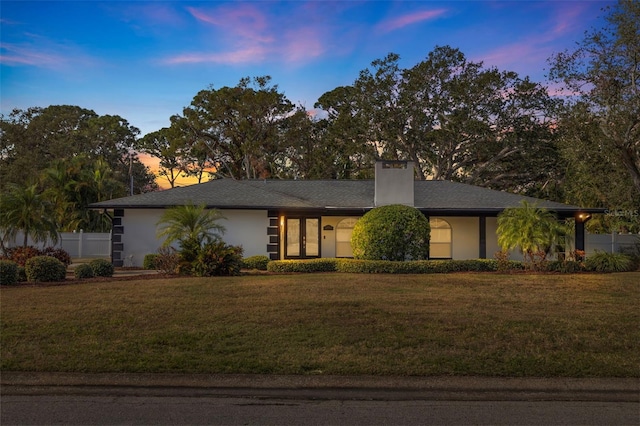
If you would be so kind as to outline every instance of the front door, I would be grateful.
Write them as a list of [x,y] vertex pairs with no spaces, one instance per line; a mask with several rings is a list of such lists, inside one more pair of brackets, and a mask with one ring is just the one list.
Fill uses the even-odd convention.
[[285,231],[286,235],[285,258],[309,258],[320,257],[320,218],[316,217],[288,217],[286,220],[286,226]]

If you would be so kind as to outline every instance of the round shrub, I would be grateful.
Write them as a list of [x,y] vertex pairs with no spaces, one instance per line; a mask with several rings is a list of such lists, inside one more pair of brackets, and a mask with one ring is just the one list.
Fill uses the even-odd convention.
[[94,273],[92,267],[88,264],[79,264],[74,270],[74,274],[75,278],[80,279],[85,279],[94,277]]
[[37,256],[26,260],[25,269],[27,280],[31,282],[47,282],[64,281],[66,277],[66,268],[62,262],[55,258],[50,256]]
[[0,260],[0,285],[16,285],[18,282],[18,266],[15,262],[7,260]]
[[267,270],[267,266],[270,261],[269,257],[262,255],[257,255],[255,256],[251,256],[243,259],[243,263],[242,267],[245,269],[249,269],[253,270],[253,269],[265,271]]
[[427,259],[429,251],[430,229],[429,221],[421,212],[412,207],[401,205],[390,205],[374,208],[358,220],[353,230],[351,241],[354,258],[370,260],[393,260],[398,261]]
[[88,265],[90,266],[93,271],[94,276],[99,277],[110,277],[114,275],[115,269],[113,265],[108,261],[104,259],[95,259],[90,261]]

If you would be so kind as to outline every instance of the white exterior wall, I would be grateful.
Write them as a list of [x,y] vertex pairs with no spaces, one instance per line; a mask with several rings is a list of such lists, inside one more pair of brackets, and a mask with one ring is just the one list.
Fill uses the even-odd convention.
[[[268,236],[267,235],[268,219],[266,210],[253,211],[245,210],[220,210],[226,218],[218,222],[225,227],[226,231],[223,235],[223,239],[227,244],[243,246],[245,257],[256,255],[267,255]],[[131,265],[141,267],[145,255],[156,252],[163,241],[156,238],[156,225],[162,216],[163,210],[159,209],[127,209],[122,220],[124,231],[122,241],[124,249],[123,258],[127,259],[132,256]]]
[[429,218],[439,218],[445,220],[450,224],[452,233],[452,259],[462,260],[469,259],[477,259],[479,256],[479,218],[475,217],[451,217],[433,216]]

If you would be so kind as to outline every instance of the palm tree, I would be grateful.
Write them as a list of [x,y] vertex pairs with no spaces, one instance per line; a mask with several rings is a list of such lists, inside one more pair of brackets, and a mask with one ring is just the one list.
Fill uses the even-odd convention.
[[543,260],[565,235],[565,229],[551,212],[543,208],[539,208],[534,204],[530,204],[524,199],[519,207],[505,209],[498,217],[497,223],[498,243],[504,251],[519,248],[523,254],[526,261],[534,262],[537,255],[541,255]]
[[38,184],[32,184],[24,187],[14,184],[9,184],[6,191],[0,198],[0,225],[3,231],[3,240],[16,238],[18,232],[23,231],[23,246],[27,247],[29,235],[34,242],[46,242],[50,239],[54,244],[58,242],[58,234],[55,220],[52,216],[52,206],[38,188]]
[[204,205],[187,204],[187,205],[173,207],[166,210],[158,223],[157,238],[166,238],[162,247],[166,247],[177,241],[183,248],[190,247],[201,248],[204,244],[221,239],[221,235],[225,230],[224,226],[217,223],[217,221],[224,218],[217,209],[206,209]]

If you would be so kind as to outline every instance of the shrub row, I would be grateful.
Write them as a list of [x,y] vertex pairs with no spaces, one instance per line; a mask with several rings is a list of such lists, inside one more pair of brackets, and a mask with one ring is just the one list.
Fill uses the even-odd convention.
[[[365,273],[414,274],[462,272],[491,272],[499,270],[497,260],[489,259],[459,260],[431,260],[409,261],[363,260],[351,259],[313,259],[311,260],[291,260],[273,261],[268,263],[268,270],[272,272],[332,272]],[[513,269],[522,269],[522,262],[510,261]]]
[[71,258],[68,252],[61,248],[48,247],[41,250],[32,246],[25,247],[14,247],[5,249],[5,253],[2,259],[13,261],[20,266],[25,266],[28,259],[38,256],[49,256],[57,259],[62,262],[65,267],[69,266],[72,262]]
[[255,255],[257,256],[252,256],[242,259],[242,268],[244,269],[257,270],[261,270],[266,271],[269,263],[271,261],[270,258],[264,255]]
[[[510,260],[506,262],[493,259],[454,260],[389,261],[380,260],[328,259],[292,260],[270,261],[266,269],[271,272],[285,273],[294,272],[332,272],[365,273],[412,274],[444,273],[459,272],[492,272],[497,271],[506,272],[526,269],[524,263]],[[570,273],[583,272],[597,272],[601,273],[622,272],[634,270],[636,266],[630,256],[620,253],[609,253],[597,251],[582,262],[569,260],[546,262],[544,270],[550,272]]]

